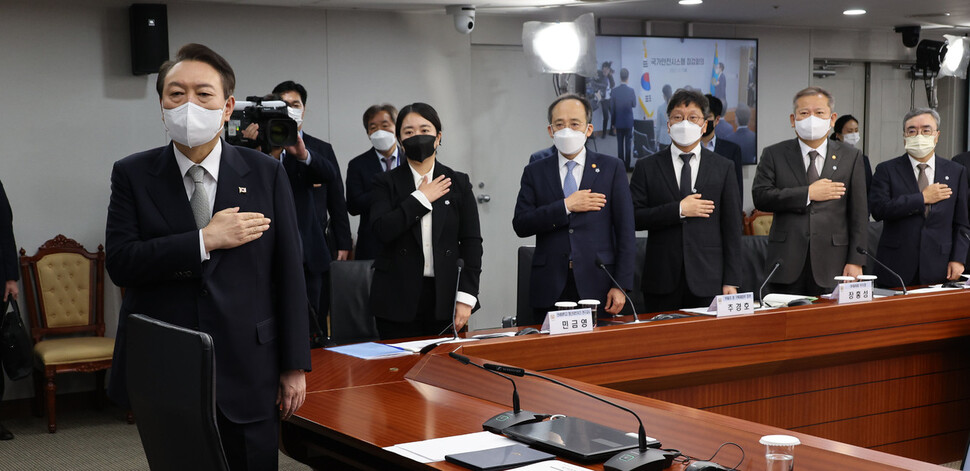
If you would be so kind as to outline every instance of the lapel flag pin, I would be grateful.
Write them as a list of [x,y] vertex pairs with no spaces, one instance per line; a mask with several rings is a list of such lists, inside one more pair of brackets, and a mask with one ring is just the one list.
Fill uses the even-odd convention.
[[832,169],[833,167],[833,171],[837,170],[837,166],[833,166]]
[[591,164],[591,167],[595,169],[597,168],[597,166],[594,162],[594,164]]
[[945,180],[949,180],[949,176],[947,176],[949,175],[945,176]]
[[445,200],[444,204],[446,205],[450,205],[450,200]]
[[834,160],[836,159],[836,155],[833,154],[831,157],[833,161]]
[[238,192],[242,194],[248,193],[247,192],[247,188],[245,187],[238,187]]

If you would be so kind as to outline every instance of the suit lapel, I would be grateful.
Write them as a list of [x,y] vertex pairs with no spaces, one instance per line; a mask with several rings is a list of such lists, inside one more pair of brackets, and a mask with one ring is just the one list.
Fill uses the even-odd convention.
[[[222,141],[222,153],[219,168],[219,177],[217,183],[216,195],[214,204],[213,213],[232,207],[239,207],[241,213],[250,210],[247,204],[248,191],[245,177],[249,172],[249,167],[235,148]],[[207,269],[210,273],[220,261],[226,250],[219,250],[210,253],[210,259]]]
[[173,144],[169,143],[156,157],[151,173],[155,177],[150,183],[152,187],[149,193],[157,209],[174,233],[188,232],[197,228],[183,182],[183,176],[180,171],[174,155]]
[[582,189],[592,189],[595,182],[599,174],[599,168],[601,165],[599,154],[587,151],[583,174],[580,184],[577,188]]
[[951,175],[948,170],[948,167],[944,161],[945,159],[935,155],[934,160],[934,169],[935,167],[934,183],[941,183],[951,187],[955,184],[950,177]]
[[[899,161],[893,166],[901,181],[904,182],[906,193],[919,193],[918,181],[916,175],[910,163],[908,155],[905,155],[896,160]],[[935,179],[939,177],[939,171],[937,171]],[[940,170],[938,166],[936,170]]]
[[666,184],[671,195],[673,195],[675,200],[680,200],[680,195],[679,182],[677,181],[671,152],[669,146],[667,149],[661,152],[658,161],[662,175],[662,179]]
[[[401,202],[417,189],[410,166],[405,159],[402,164],[391,170],[392,178],[395,183],[395,187],[399,190],[396,196]],[[420,248],[422,242],[421,237],[421,225],[420,223],[411,225],[411,231]]]
[[559,157],[558,150],[556,153],[551,156],[541,160],[542,163],[537,165],[544,165],[548,167],[548,170],[540,173],[544,174],[545,183],[550,189],[549,194],[556,196],[552,199],[555,200],[559,197],[564,197],[563,193],[562,182],[560,175]]
[[805,167],[803,158],[801,154],[801,149],[797,138],[789,141],[788,148],[785,160],[787,161],[792,172],[794,174],[799,186],[808,186],[807,173]]
[[845,149],[843,149],[838,141],[829,140],[828,145],[828,155],[822,155],[822,170],[820,174],[820,178],[827,178],[832,179],[832,176],[840,165],[842,164],[845,153]]
[[705,195],[705,190],[711,187],[708,183],[713,174],[713,170],[711,167],[715,164],[713,161],[713,153],[701,146],[701,154],[698,167],[698,174],[693,188],[707,199],[714,199],[709,195]]
[[451,203],[451,197],[455,194],[456,188],[452,173],[447,167],[443,166],[440,162],[436,162],[433,177],[436,178],[442,175],[446,175],[452,178],[452,182],[451,191],[432,203],[432,246],[436,246],[447,220],[449,211],[445,210]]

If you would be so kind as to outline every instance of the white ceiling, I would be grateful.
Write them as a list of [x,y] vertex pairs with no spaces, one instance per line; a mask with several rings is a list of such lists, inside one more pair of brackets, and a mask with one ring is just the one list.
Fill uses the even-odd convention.
[[[570,20],[583,13],[593,12],[597,18],[625,18],[787,26],[803,26],[879,30],[885,30],[897,25],[920,25],[925,28],[960,27],[961,31],[970,30],[970,1],[964,0],[705,0],[703,4],[690,6],[679,5],[677,0],[500,0],[472,1],[464,3],[474,5],[480,14],[519,15],[547,21]],[[223,3],[331,9],[375,10],[426,13],[444,13],[444,6],[461,2],[454,0],[432,0],[418,1],[396,0],[181,0],[188,3]],[[850,17],[841,13],[848,8],[862,8],[868,11],[866,15]]]

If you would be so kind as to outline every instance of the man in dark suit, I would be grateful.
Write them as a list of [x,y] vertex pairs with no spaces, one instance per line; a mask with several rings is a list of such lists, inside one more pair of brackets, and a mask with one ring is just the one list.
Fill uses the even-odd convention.
[[529,163],[535,162],[536,160],[540,160],[544,158],[549,157],[555,156],[559,153],[554,145],[547,148],[542,149],[531,154],[529,159]]
[[373,234],[370,222],[370,212],[373,180],[377,174],[392,170],[403,163],[403,152],[399,152],[399,148],[395,135],[395,121],[397,117],[397,109],[389,104],[370,106],[363,115],[363,124],[372,144],[372,148],[351,160],[348,165],[347,178],[347,207],[350,214],[360,216],[357,241],[354,256],[355,260],[374,259],[380,251],[380,244]]
[[125,321],[129,313],[145,314],[177,325],[207,332],[213,337],[216,355],[217,418],[223,445],[231,469],[276,469],[279,420],[287,418],[302,405],[305,395],[304,371],[310,368],[306,291],[302,269],[302,255],[292,193],[283,165],[254,150],[230,146],[220,139],[222,128],[233,110],[235,77],[231,67],[222,57],[203,45],[189,44],[180,49],[175,59],[162,65],[156,84],[164,121],[173,142],[166,146],[132,155],[115,163],[111,177],[112,187],[106,226],[106,267],[114,283],[127,289],[121,307],[109,393],[118,404],[127,405]]
[[766,263],[769,269],[778,261],[783,262],[774,279],[773,291],[793,294],[816,295],[834,289],[834,276],[859,276],[866,257],[857,252],[857,247],[867,248],[868,217],[863,158],[859,150],[828,139],[828,133],[836,117],[832,95],[819,87],[809,87],[795,94],[790,122],[798,137],[772,145],[764,150],[752,186],[752,195],[756,209],[774,213],[769,239]]
[[743,104],[739,104],[735,111],[735,117],[738,125],[737,130],[724,138],[739,145],[741,149],[742,161],[746,164],[753,164],[757,163],[756,133],[748,128],[751,116],[751,112],[750,108]]
[[737,189],[731,162],[701,146],[701,137],[705,128],[712,124],[704,119],[710,112],[706,98],[697,91],[677,90],[668,103],[668,123],[673,145],[638,162],[630,184],[634,205],[636,230],[649,230],[641,288],[646,304],[644,312],[670,311],[686,307],[708,306],[716,295],[736,293],[741,281],[741,242],[742,228],[740,195]]
[[603,307],[600,312],[619,313],[625,303],[624,292],[613,286],[608,275],[598,266],[601,261],[613,274],[623,290],[632,290],[636,247],[633,220],[633,207],[625,168],[619,159],[585,150],[584,144],[594,130],[590,121],[592,113],[589,103],[579,95],[566,94],[557,98],[548,109],[548,132],[558,151],[558,156],[539,160],[525,167],[513,217],[513,228],[519,237],[536,236],[536,247],[533,259],[530,286],[530,300],[536,314],[535,323],[541,322],[546,312],[559,300],[598,299]]
[[730,160],[734,165],[734,170],[737,181],[737,189],[743,200],[743,182],[741,149],[737,144],[726,139],[718,138],[715,132],[716,126],[721,123],[722,107],[721,100],[711,94],[706,94],[709,104],[709,111],[707,114],[707,126],[702,137],[701,141],[704,148]]
[[[8,301],[17,299],[19,292],[18,284],[19,276],[19,258],[17,254],[12,223],[12,211],[1,181],[0,183],[0,279],[4,284],[0,315],[1,319],[6,311]],[[0,440],[10,440],[14,438],[13,434],[0,423]],[[0,399],[3,396],[5,378],[2,372],[0,372]],[[0,360],[4,354],[0,352]]]
[[[874,174],[869,198],[873,219],[885,221],[879,242],[877,256],[902,277],[907,285],[935,284],[960,279],[970,243],[965,235],[969,232],[967,190],[967,171],[965,167],[934,154],[939,137],[939,114],[930,108],[916,108],[905,115],[903,128],[906,154],[878,165]],[[875,270],[880,286],[899,287],[896,277],[878,265]]]
[[629,72],[626,68],[621,68],[620,74],[621,84],[613,89],[611,102],[614,126],[616,130],[617,146],[617,157],[624,162],[626,168],[632,167],[633,125],[633,111],[637,101],[636,94],[632,88],[628,86]]
[[[964,166],[965,168],[970,169],[970,151],[955,155],[952,159],[953,162],[956,162]],[[970,265],[970,253],[968,253],[968,256],[965,262],[965,266]],[[970,170],[968,170],[968,180],[970,180]]]

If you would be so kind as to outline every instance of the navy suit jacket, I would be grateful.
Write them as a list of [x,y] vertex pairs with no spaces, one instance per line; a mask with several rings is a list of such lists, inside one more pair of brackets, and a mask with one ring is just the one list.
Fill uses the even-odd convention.
[[596,299],[604,303],[612,284],[608,276],[595,264],[597,257],[606,265],[623,289],[628,291],[633,288],[636,255],[633,207],[626,171],[622,162],[615,157],[588,151],[579,189],[606,194],[606,204],[600,211],[566,214],[562,184],[560,179],[558,155],[537,161],[525,167],[512,221],[514,230],[519,237],[536,236],[536,249],[533,257],[530,286],[530,301],[534,308],[551,307],[559,298],[565,286],[571,253],[575,280],[581,298]]
[[220,169],[213,212],[236,206],[243,212],[259,212],[271,219],[270,228],[259,238],[236,248],[211,251],[209,261],[201,262],[199,234],[171,145],[132,155],[115,163],[111,174],[111,192],[106,225],[106,268],[114,283],[126,289],[121,308],[108,394],[121,405],[127,405],[126,372],[126,317],[138,312],[180,326],[205,331],[213,337],[216,359],[217,405],[227,418],[240,424],[273,418],[279,413],[275,404],[281,370],[310,369],[307,296],[292,192],[281,163],[257,151],[223,144]]
[[742,221],[740,195],[736,187],[731,161],[702,147],[697,176],[694,188],[703,198],[714,202],[714,211],[709,218],[681,218],[679,205],[682,198],[669,150],[661,151],[637,162],[630,185],[634,204],[636,230],[649,230],[641,288],[647,293],[666,294],[675,290],[680,283],[681,273],[685,272],[688,287],[695,296],[706,297],[720,295],[724,285],[741,286],[741,251]]
[[[741,149],[742,159],[743,163],[749,164],[753,164],[757,163],[756,133],[745,127],[739,127],[737,130],[724,138],[739,145]],[[722,137],[718,136],[719,140]]]
[[[373,232],[382,245],[373,265],[374,269],[370,298],[371,313],[376,317],[397,322],[408,322],[416,318],[423,277],[424,258],[422,249],[421,218],[430,211],[410,194],[417,190],[410,167],[406,162],[390,171],[377,174],[373,180],[371,219]],[[444,175],[452,180],[450,191],[432,203],[432,244],[435,286],[435,319],[450,322],[454,307],[456,285],[460,291],[478,297],[482,258],[482,239],[476,202],[468,175],[453,170],[438,161],[434,167],[434,178]],[[457,259],[462,259],[464,264],[459,281],[457,270]]]
[[325,233],[329,227],[328,239],[329,249],[352,250],[352,239],[344,192],[342,177],[339,165],[332,147],[329,143],[309,135],[303,132],[304,145],[317,156],[322,156],[332,166],[336,173],[335,185],[321,185],[314,188],[313,193],[318,219]]
[[[970,169],[970,152],[966,152],[955,155],[951,161],[959,163],[965,167]],[[970,252],[968,252],[968,257],[966,261],[965,266],[970,267]],[[966,171],[968,175],[968,179],[970,179],[970,170]]]
[[303,257],[304,265],[309,272],[318,274],[328,271],[331,260],[331,255],[325,235],[325,228],[318,219],[318,210],[313,192],[322,185],[329,187],[335,186],[339,178],[331,164],[319,154],[309,150],[310,158],[309,164],[305,164],[288,155],[283,156],[282,163],[291,185],[297,218],[297,222],[303,246]]
[[[934,157],[934,183],[943,183],[953,190],[951,197],[930,206],[929,214],[924,216],[924,202],[908,155],[904,155],[878,165],[874,174],[869,199],[873,219],[885,221],[876,256],[900,275],[907,284],[919,272],[919,284],[941,283],[946,280],[947,266],[950,261],[965,262],[970,241],[962,234],[970,231],[968,220],[967,169],[961,165],[938,156]],[[880,285],[898,286],[897,278],[878,265],[874,272],[879,278]]]
[[530,155],[529,162],[530,163],[543,159],[547,157],[558,156],[558,151],[554,144],[548,148],[545,148],[535,152]]
[[[0,285],[11,280],[19,280],[19,257],[17,253],[12,224],[12,211],[1,181],[0,181]],[[2,300],[2,292],[3,288],[0,286],[0,300]]]
[[614,127],[618,129],[632,129],[634,124],[633,121],[633,109],[636,105],[636,95],[633,89],[622,82],[620,85],[613,89],[612,94],[612,104],[611,102],[614,123]]
[[715,135],[715,142],[714,153],[726,158],[734,164],[734,171],[736,176],[738,192],[743,197],[743,182],[742,165],[743,165],[741,149],[737,144],[729,140],[720,138]]
[[[360,215],[358,233],[354,257],[359,260],[366,259],[374,259],[380,251],[380,242],[374,237],[370,221],[370,212],[372,201],[373,181],[376,175],[384,172],[383,164],[378,160],[378,151],[373,147],[351,160],[348,165],[346,199],[348,212],[352,215]],[[406,165],[403,150],[398,148],[398,165]]]

